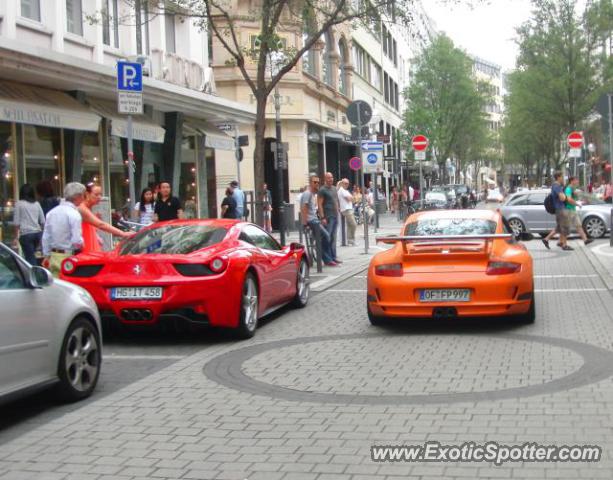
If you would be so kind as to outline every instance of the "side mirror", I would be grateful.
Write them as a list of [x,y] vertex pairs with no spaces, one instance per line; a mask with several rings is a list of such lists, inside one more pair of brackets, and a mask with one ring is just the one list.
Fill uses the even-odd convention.
[[519,234],[515,235],[516,240],[524,241],[528,241],[533,240],[534,236],[532,233],[526,232],[520,232]]
[[291,252],[292,252],[300,250],[304,250],[304,245],[298,242],[291,242],[289,246],[290,253]]
[[30,277],[29,275],[30,285],[34,288],[42,288],[49,285],[53,282],[53,277],[50,271],[42,267],[38,266],[33,266],[30,270]]

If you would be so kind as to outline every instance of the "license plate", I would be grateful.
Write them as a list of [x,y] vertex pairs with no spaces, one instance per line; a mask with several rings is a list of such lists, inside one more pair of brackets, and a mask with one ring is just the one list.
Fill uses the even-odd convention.
[[144,300],[155,299],[162,299],[162,287],[115,287],[111,289],[111,299],[115,300],[132,299],[140,299]]
[[427,289],[420,291],[420,302],[466,302],[470,301],[470,289]]

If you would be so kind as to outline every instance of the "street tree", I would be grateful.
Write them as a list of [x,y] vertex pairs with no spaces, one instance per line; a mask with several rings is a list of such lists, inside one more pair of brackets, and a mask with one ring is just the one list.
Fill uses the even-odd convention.
[[447,158],[455,157],[465,161],[473,159],[488,146],[488,137],[484,109],[489,97],[487,88],[476,80],[473,73],[472,61],[465,52],[454,46],[452,40],[445,35],[441,35],[422,51],[415,65],[415,72],[412,83],[405,93],[407,104],[405,115],[405,126],[409,135],[422,133],[427,136],[437,157],[440,171],[445,171],[445,163]]

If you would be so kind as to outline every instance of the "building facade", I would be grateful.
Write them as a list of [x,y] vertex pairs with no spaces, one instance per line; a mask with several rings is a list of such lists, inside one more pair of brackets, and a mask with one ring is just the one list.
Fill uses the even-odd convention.
[[144,115],[133,116],[135,196],[144,188],[165,180],[171,183],[174,194],[181,199],[187,217],[216,216],[216,197],[220,152],[234,153],[234,140],[214,126],[224,122],[253,123],[255,116],[253,107],[216,96],[208,58],[207,35],[177,12],[173,15],[154,15],[148,1],[108,0],[4,0],[0,6],[0,154],[3,159],[0,194],[2,241],[12,241],[12,209],[20,186],[25,183],[50,185],[54,195],[61,195],[63,185],[69,181],[94,182],[103,186],[106,214],[123,210],[128,200],[127,124],[125,116],[117,114],[116,67],[118,59],[143,63],[144,83]]

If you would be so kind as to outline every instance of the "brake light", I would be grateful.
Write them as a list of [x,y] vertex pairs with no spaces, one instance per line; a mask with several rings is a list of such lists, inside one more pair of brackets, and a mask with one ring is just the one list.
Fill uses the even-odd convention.
[[496,261],[489,261],[486,272],[487,275],[501,275],[517,273],[521,270],[521,264],[512,262]]
[[228,261],[227,257],[218,257],[214,259],[209,263],[209,267],[215,274],[220,273],[224,271],[227,267],[228,265]]
[[377,265],[375,268],[375,274],[380,276],[395,277],[401,277],[403,274],[403,269],[402,264],[398,263],[391,264]]

